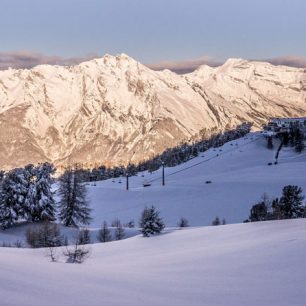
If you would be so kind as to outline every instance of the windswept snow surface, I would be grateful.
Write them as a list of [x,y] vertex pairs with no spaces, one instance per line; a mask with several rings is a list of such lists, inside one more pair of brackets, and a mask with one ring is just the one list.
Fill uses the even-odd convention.
[[[60,255],[59,262],[53,263],[45,255],[47,251],[40,249],[24,249],[0,248],[1,271],[0,276],[0,304],[7,306],[19,305],[32,306],[73,306],[83,305],[132,306],[172,306],[201,306],[205,305],[248,306],[281,305],[292,306],[305,305],[306,295],[305,287],[306,275],[306,263],[305,259],[306,247],[306,219],[291,220],[229,225],[215,227],[193,228],[177,231],[151,238],[145,238],[138,236],[123,241],[92,245],[91,257],[82,265],[64,263],[64,258]],[[57,254],[62,255],[59,249]]]
[[[252,133],[243,138],[230,142],[219,148],[209,150],[186,163],[172,168],[165,168],[166,180],[166,185],[161,187],[161,169],[152,174],[144,173],[129,179],[130,191],[125,190],[125,178],[103,181],[88,185],[89,197],[93,207],[93,226],[99,226],[104,219],[110,223],[116,216],[124,223],[132,219],[137,222],[144,207],[154,205],[160,210],[167,226],[176,226],[178,221],[182,217],[187,218],[192,226],[210,225],[214,217],[225,218],[228,223],[238,223],[248,218],[251,206],[258,202],[265,191],[270,197],[277,197],[281,195],[282,189],[285,185],[292,184],[300,185],[306,192],[306,181],[305,177],[306,161],[305,153],[297,154],[292,147],[284,148],[280,153],[278,165],[267,166],[269,162],[274,162],[274,157],[279,143],[274,141],[274,150],[267,149],[266,139],[258,133]],[[143,181],[152,182],[150,187],[142,187]],[[206,181],[213,181],[207,185]]]

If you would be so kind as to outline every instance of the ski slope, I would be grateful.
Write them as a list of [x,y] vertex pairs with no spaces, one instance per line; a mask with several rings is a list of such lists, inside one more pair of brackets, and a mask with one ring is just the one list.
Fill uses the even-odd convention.
[[[115,218],[119,218],[124,223],[132,219],[137,222],[142,211],[145,206],[156,205],[165,221],[167,226],[176,226],[178,221],[182,217],[187,218],[192,226],[209,225],[216,216],[226,219],[227,223],[238,223],[248,218],[251,206],[258,201],[265,191],[271,197],[280,196],[283,186],[290,184],[300,185],[306,192],[305,170],[306,166],[306,154],[296,154],[292,147],[282,149],[279,158],[279,165],[268,166],[269,162],[273,161],[279,143],[275,142],[273,150],[267,149],[266,140],[258,133],[251,133],[247,137],[227,143],[223,147],[206,151],[188,162],[172,168],[165,168],[166,185],[162,186],[161,169],[152,174],[145,172],[129,179],[130,191],[125,191],[126,183],[125,178],[120,178],[88,184],[89,198],[92,205],[94,218],[92,226],[97,228],[103,220],[110,222]],[[151,182],[151,187],[142,187],[144,181]],[[205,181],[213,181],[206,185]]]
[[264,305],[293,306],[305,305],[306,295],[305,287],[306,277],[305,271],[306,267],[305,255],[306,251],[306,219],[288,220],[185,229],[150,238],[138,236],[121,241],[92,245],[91,256],[82,265],[65,263],[61,251],[57,250],[59,261],[53,264],[46,255],[46,249],[26,249],[0,248],[1,271],[0,276],[0,305],[11,306],[19,305],[30,306],[77,306],[81,305],[134,306],[171,306],[204,306],[220,305],[233,306],[245,305],[252,306]]
[[[90,244],[91,256],[82,264],[67,264],[61,247],[56,249],[57,263],[51,262],[46,249],[21,249],[0,247],[1,270],[0,275],[0,305],[51,306],[79,306],[87,305],[168,306],[255,305],[303,306],[306,299],[305,283],[306,219],[287,220],[217,226],[195,227],[209,224],[217,216],[226,218],[228,223],[238,223],[248,217],[250,207],[266,192],[271,196],[280,196],[283,185],[296,184],[306,190],[305,179],[306,154],[296,154],[292,148],[284,148],[280,153],[279,164],[268,166],[274,160],[275,150],[266,149],[266,140],[258,133],[253,133],[244,138],[225,144],[222,148],[208,150],[198,157],[176,167],[166,169],[166,185],[161,187],[161,169],[152,174],[146,172],[130,178],[130,190],[126,192],[124,178],[93,183],[88,183],[89,199],[93,209],[90,230],[94,241],[98,229],[103,220],[110,222],[117,217],[124,223],[132,219],[137,222],[143,207],[150,205],[157,206],[168,227],[164,234],[149,238],[140,237],[136,228],[126,230],[128,239],[101,244]],[[0,231],[0,241],[14,243],[17,239],[23,240],[27,224],[21,224],[6,231]],[[180,230],[174,228],[181,216],[185,216],[193,227]],[[75,229],[62,228],[63,235],[73,237]],[[151,187],[142,187],[144,180],[151,183]]]

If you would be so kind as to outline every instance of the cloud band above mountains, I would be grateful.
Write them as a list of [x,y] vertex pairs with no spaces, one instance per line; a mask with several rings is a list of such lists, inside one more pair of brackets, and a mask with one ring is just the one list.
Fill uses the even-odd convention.
[[203,65],[207,65],[213,67],[219,66],[223,64],[223,62],[218,61],[211,57],[205,56],[204,57],[193,59],[178,61],[163,61],[146,65],[150,68],[154,70],[159,70],[168,69],[175,72],[180,74],[192,72],[200,66]]
[[[74,65],[82,62],[88,60],[99,57],[97,54],[92,54],[82,57],[71,57],[67,58],[59,56],[51,56],[33,52],[25,51],[16,51],[14,52],[0,52],[0,70],[4,70],[10,68],[31,68],[40,64],[63,65]],[[162,61],[146,65],[153,70],[159,70],[168,69],[179,74],[188,73],[193,71],[202,65],[207,65],[213,67],[219,66],[223,64],[223,61],[218,60],[215,58],[207,56],[203,56],[203,57],[178,61]],[[296,56],[284,56],[282,57],[277,57],[268,59],[258,60],[268,62],[274,65],[283,65],[301,68],[306,68],[306,57]]]
[[82,62],[88,60],[99,57],[97,54],[90,54],[86,56],[82,57],[74,57],[66,58],[59,56],[50,56],[39,53],[32,52],[26,51],[17,51],[15,52],[0,52],[0,70],[4,70],[9,68],[9,67],[18,69],[21,68],[31,68],[38,65],[42,64],[59,65],[74,65]]
[[306,68],[306,57],[292,56],[283,56],[285,57],[280,57],[272,58],[265,61],[269,62],[274,65],[282,65],[300,68]]
[[[164,61],[148,65],[151,69],[155,70],[159,70],[168,69],[180,74],[184,73],[188,73],[193,71],[202,65],[207,65],[213,67],[219,66],[223,64],[223,62],[211,57],[202,57],[202,58],[186,60],[178,61]],[[285,56],[281,57],[277,57],[268,59],[260,59],[255,61],[269,62],[274,65],[282,65],[299,68],[306,68],[306,57],[292,56]]]

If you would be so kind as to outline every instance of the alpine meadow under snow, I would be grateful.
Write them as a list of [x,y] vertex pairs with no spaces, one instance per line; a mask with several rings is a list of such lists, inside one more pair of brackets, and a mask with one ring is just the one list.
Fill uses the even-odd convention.
[[[2,305],[115,305],[210,305],[304,305],[306,297],[304,286],[305,281],[306,219],[268,221],[243,224],[230,224],[219,226],[210,226],[215,217],[225,218],[228,223],[239,223],[248,218],[251,206],[259,201],[265,191],[271,198],[279,196],[284,185],[295,184],[305,189],[306,153],[296,153],[292,147],[286,147],[281,150],[277,164],[267,165],[274,161],[277,145],[276,141],[273,149],[268,149],[266,140],[258,133],[250,133],[243,138],[232,141],[219,148],[212,148],[186,163],[165,170],[165,186],[161,186],[161,169],[152,173],[144,172],[130,178],[130,191],[125,190],[125,177],[86,184],[93,219],[89,228],[93,242],[97,242],[97,231],[105,219],[109,224],[118,217],[124,225],[132,219],[137,223],[144,208],[153,205],[160,211],[160,216],[166,224],[163,234],[148,238],[142,237],[136,229],[127,229],[125,234],[128,239],[100,244],[96,243],[89,246],[90,256],[82,265],[66,264],[65,247],[55,248],[56,263],[51,261],[48,249],[0,248],[0,259],[3,265],[0,275],[0,295]],[[13,242],[19,239],[24,240],[25,224],[0,232],[0,241]],[[176,227],[181,217],[186,217],[191,227],[182,230]],[[64,233],[73,238],[73,229],[69,228]],[[150,183],[151,187],[143,187],[143,182]]]

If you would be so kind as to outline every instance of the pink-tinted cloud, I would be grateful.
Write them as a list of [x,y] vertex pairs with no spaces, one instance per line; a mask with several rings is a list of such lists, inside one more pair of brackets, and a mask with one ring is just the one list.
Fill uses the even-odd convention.
[[73,65],[94,58],[99,56],[95,54],[90,54],[86,56],[82,57],[74,57],[66,58],[59,56],[50,56],[39,53],[32,52],[26,51],[16,51],[14,52],[0,52],[0,71],[9,68],[9,67],[14,68],[31,68],[38,65],[42,64],[61,65]]
[[306,68],[306,57],[296,56],[285,56],[281,57],[277,57],[265,60],[268,62],[274,65],[283,65],[293,67],[302,68]]
[[219,61],[212,57],[206,56],[204,56],[204,57],[179,61],[163,61],[146,65],[150,68],[154,70],[159,70],[168,69],[172,71],[180,74],[192,72],[200,66],[203,65],[208,65],[214,67],[222,65],[222,62]]
[[[180,74],[192,72],[200,66],[205,64],[209,66],[214,67],[219,66],[223,64],[223,62],[216,59],[212,57],[205,56],[200,58],[178,61],[165,61],[146,65],[150,68],[154,70],[159,70],[168,69],[172,71]],[[306,68],[306,57],[292,56],[285,56],[281,57],[277,57],[268,59],[258,60],[268,62],[274,65],[282,65],[301,68]]]
[[[97,54],[89,54],[83,57],[73,57],[67,58],[59,56],[51,56],[33,52],[25,51],[16,51],[12,52],[0,52],[0,71],[9,68],[31,68],[37,65],[43,64],[60,65],[74,65],[82,62],[88,60],[99,57]],[[179,61],[163,61],[146,65],[153,70],[159,70],[168,69],[179,74],[188,73],[193,71],[202,65],[208,65],[214,67],[222,65],[223,62],[207,55],[199,58]],[[306,68],[306,57],[296,56],[284,56],[282,57],[278,57],[261,60],[262,61],[266,61],[274,65],[282,65],[302,68]]]

